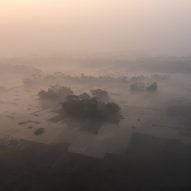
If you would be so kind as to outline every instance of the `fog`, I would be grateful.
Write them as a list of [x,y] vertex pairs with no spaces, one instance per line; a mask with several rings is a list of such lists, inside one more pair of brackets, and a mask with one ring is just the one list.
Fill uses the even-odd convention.
[[0,36],[1,44],[0,51],[2,56],[44,55],[58,56],[67,55],[72,55],[85,56],[95,54],[124,54],[128,56],[156,56],[160,55],[167,56],[189,56],[191,47],[189,42],[191,29],[190,22],[191,14],[190,9],[191,4],[189,0],[127,0],[96,0],[98,1],[76,0],[72,1],[66,0],[30,0],[26,1],[20,0],[1,0],[0,5]]
[[[89,190],[103,190],[112,186],[112,190],[129,190],[145,189],[150,190],[160,188],[163,183],[162,189],[180,190],[184,187],[190,189],[190,159],[191,131],[190,126],[191,92],[190,65],[191,61],[190,57],[138,57],[133,59],[121,57],[94,56],[84,58],[38,57],[23,57],[1,58],[0,70],[0,152],[1,156],[0,163],[2,170],[0,174],[1,189],[10,191],[15,190],[29,189],[33,191],[54,190],[60,191],[64,189],[72,191],[84,186]],[[42,175],[39,179],[39,172]],[[140,184],[137,187],[137,180]],[[107,178],[107,183],[103,182]]]
[[[143,58],[132,60],[107,59],[96,57],[94,58],[78,59],[78,62],[73,61],[77,59],[33,58],[23,58],[3,59],[1,66],[1,137],[10,136],[17,139],[23,139],[50,144],[69,144],[68,151],[95,157],[103,157],[108,153],[122,154],[126,153],[129,140],[134,133],[145,133],[154,136],[168,139],[172,138],[188,144],[191,141],[190,136],[190,123],[189,114],[191,102],[190,97],[191,92],[190,73],[190,58]],[[40,68],[34,67],[35,63],[39,63]],[[56,64],[51,65],[55,61]],[[66,63],[70,63],[68,67]],[[75,68],[79,68],[78,72]]]
[[89,191],[120,191],[163,190],[174,191],[191,190],[190,178],[191,174],[191,92],[190,21],[191,15],[190,10],[191,4],[190,0],[66,0],[0,0],[0,7],[0,145],[0,190],[7,191],[61,191],[65,190],[70,191],[80,190]]

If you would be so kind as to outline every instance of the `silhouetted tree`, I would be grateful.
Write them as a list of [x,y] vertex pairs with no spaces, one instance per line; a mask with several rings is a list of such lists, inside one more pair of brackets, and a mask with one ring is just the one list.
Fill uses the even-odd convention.
[[100,97],[103,98],[102,95],[103,95],[105,100],[105,96],[109,97],[108,93],[105,91],[100,89],[99,91],[94,91],[94,93],[101,93],[101,97],[100,94],[93,96],[94,94],[92,96],[86,93],[79,95],[71,95],[67,96],[66,100],[62,104],[62,108],[58,111],[58,115],[51,119],[51,120],[55,122],[59,121],[63,121],[65,122],[69,120],[69,121],[73,121],[79,124],[79,126],[83,129],[85,129],[90,132],[97,133],[100,128],[106,123],[109,123],[118,124],[122,118],[120,107],[115,103],[111,102],[105,102],[100,99]]
[[147,91],[152,92],[156,92],[158,88],[158,86],[156,82],[154,82],[146,88]]

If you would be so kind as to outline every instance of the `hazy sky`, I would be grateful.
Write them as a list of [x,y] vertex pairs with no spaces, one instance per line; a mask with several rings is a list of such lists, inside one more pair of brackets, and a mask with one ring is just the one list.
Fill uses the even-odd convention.
[[191,51],[191,0],[0,0],[0,55],[56,54],[61,54],[65,52],[83,53],[108,52],[126,52],[131,54],[182,55],[188,55]]

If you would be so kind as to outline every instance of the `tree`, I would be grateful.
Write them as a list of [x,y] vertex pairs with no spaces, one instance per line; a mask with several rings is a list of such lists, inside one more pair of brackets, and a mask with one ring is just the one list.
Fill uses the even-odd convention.
[[146,88],[147,91],[152,92],[156,92],[158,88],[158,86],[156,82],[154,82]]

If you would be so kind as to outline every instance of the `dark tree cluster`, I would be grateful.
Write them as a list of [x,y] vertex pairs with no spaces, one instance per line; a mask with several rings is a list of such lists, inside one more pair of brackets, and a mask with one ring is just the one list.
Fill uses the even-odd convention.
[[66,101],[62,103],[62,107],[59,111],[58,114],[55,118],[51,119],[56,122],[57,121],[62,121],[66,122],[67,120],[77,122],[81,128],[93,133],[97,133],[102,126],[107,123],[109,123],[118,124],[122,118],[120,107],[115,103],[109,101],[109,96],[107,92],[105,90],[97,89],[98,90],[93,90],[92,89],[91,94],[84,93],[79,95],[71,95],[67,96]]
[[100,89],[94,89],[96,90],[91,90],[91,93],[93,97],[100,101],[106,102],[110,101],[110,98],[108,92],[104,90]]
[[144,91],[145,89],[145,84],[142,82],[135,82],[130,85],[130,90],[133,91]]
[[148,92],[153,93],[151,92],[156,92],[158,88],[158,84],[155,82],[154,82],[151,84],[147,86],[146,86],[144,82],[138,82],[140,81],[136,82],[135,82],[130,85],[130,89],[131,91],[144,92]]
[[111,76],[91,76],[82,74],[79,76],[75,76],[67,75],[63,73],[59,72],[56,72],[56,73],[49,75],[34,75],[30,78],[25,79],[23,82],[25,87],[46,87],[54,84],[58,84],[60,85],[65,83],[66,84],[71,84],[86,85],[90,85],[109,84],[124,84],[128,83],[128,77],[126,76],[117,77]]
[[67,96],[73,94],[73,91],[69,88],[67,87],[53,86],[49,88],[48,89],[47,91],[43,90],[41,90],[38,94],[39,99],[41,104],[43,108],[50,108],[58,106],[60,104],[65,101]]
[[150,92],[156,92],[158,87],[157,83],[155,82],[153,83],[146,88],[147,91]]

